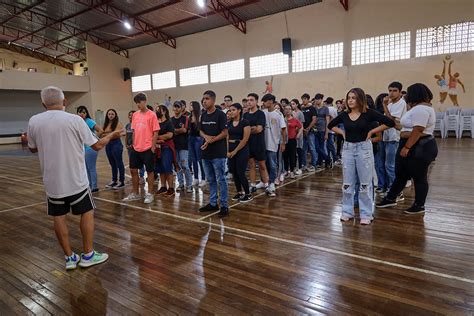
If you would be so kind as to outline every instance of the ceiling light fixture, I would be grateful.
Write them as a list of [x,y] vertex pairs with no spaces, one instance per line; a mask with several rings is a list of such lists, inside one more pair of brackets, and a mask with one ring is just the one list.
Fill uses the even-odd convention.
[[197,0],[198,7],[199,6],[202,8],[206,7],[205,6],[205,0]]
[[133,28],[132,27],[128,21],[124,21],[123,24],[125,27],[125,28],[129,30]]

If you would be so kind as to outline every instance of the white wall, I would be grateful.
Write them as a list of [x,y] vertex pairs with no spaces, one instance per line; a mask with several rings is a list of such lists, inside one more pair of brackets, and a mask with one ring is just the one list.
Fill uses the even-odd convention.
[[90,90],[89,82],[89,78],[85,76],[77,76],[56,74],[28,72],[9,70],[0,72],[0,89],[17,90],[35,90],[39,91],[43,88],[49,85],[57,86],[65,91],[78,92],[86,92]]
[[[36,68],[38,72],[59,74],[66,75],[71,70],[55,65],[51,64],[47,62],[36,59],[32,57],[23,55],[9,50],[0,48],[0,69],[7,70],[27,71],[29,67],[30,68]],[[13,67],[13,62],[17,63],[15,67]]]
[[[292,38],[293,49],[297,49],[339,42],[344,42],[345,50],[345,66],[333,69],[275,76],[274,90],[277,97],[298,97],[305,92],[312,94],[319,92],[341,98],[350,87],[359,86],[374,95],[386,90],[389,82],[397,79],[406,85],[420,81],[428,84],[436,93],[437,89],[433,75],[441,71],[443,56],[437,56],[357,66],[350,66],[351,40],[405,31],[412,31],[412,37],[416,29],[471,20],[474,15],[474,1],[466,0],[401,0],[397,1],[379,0],[350,0],[350,8],[347,13],[337,0],[327,0],[320,3],[285,12],[288,23],[288,33],[286,32],[285,13],[281,13],[247,22],[247,34],[243,34],[231,26],[224,27],[176,39],[178,49],[173,49],[159,43],[130,50],[130,65],[134,76],[244,58],[246,63],[246,79],[222,83],[201,85],[147,92],[152,102],[163,102],[166,93],[174,99],[199,100],[203,91],[210,88],[216,91],[220,100],[226,94],[232,94],[235,100],[239,100],[249,92],[262,93],[265,88],[264,81],[269,78],[248,79],[248,58],[281,51],[281,39],[288,36]],[[461,79],[466,85],[467,93],[459,96],[461,105],[474,107],[474,52],[458,54],[451,54],[455,61],[453,68],[461,73]]]

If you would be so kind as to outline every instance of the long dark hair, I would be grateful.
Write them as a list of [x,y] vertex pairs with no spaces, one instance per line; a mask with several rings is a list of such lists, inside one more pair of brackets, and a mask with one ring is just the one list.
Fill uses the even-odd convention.
[[195,124],[199,125],[199,123],[201,115],[201,105],[196,101],[191,101],[190,106],[191,104],[192,111],[192,115],[194,119],[195,123]]
[[86,118],[92,119],[91,118],[91,117],[88,111],[87,107],[83,106],[79,106],[77,109],[76,113],[85,112],[86,114]]
[[295,102],[295,105],[296,103],[298,109],[301,110],[301,105],[298,99],[294,98],[296,99],[292,99],[290,102],[290,104],[291,106],[291,102]]
[[369,109],[375,110],[375,104],[373,99],[371,95],[367,94],[366,95],[367,101],[367,105]]
[[367,112],[367,107],[368,109],[367,102],[367,98],[365,93],[363,89],[359,88],[351,88],[346,95],[346,104],[348,113],[352,112],[351,111],[350,107],[348,105],[348,97],[350,93],[354,93],[356,97],[356,101],[357,105],[359,108],[360,113],[364,113]]
[[378,95],[375,101],[375,106],[376,110],[382,113],[384,113],[383,100],[384,98],[388,96],[388,93],[382,93]]
[[242,116],[243,108],[241,104],[239,103],[235,103],[230,106],[236,108],[239,112],[239,121],[242,120]]
[[[110,123],[111,125],[111,130],[114,132],[118,124],[119,120],[118,115],[115,109],[110,109],[108,110],[107,111],[105,117],[103,128],[105,130]],[[115,113],[115,118],[111,121],[109,120],[108,115],[108,113],[111,111]]]
[[170,118],[169,112],[168,108],[164,105],[160,105],[159,107],[160,109],[161,115],[164,115],[166,120],[169,120]]

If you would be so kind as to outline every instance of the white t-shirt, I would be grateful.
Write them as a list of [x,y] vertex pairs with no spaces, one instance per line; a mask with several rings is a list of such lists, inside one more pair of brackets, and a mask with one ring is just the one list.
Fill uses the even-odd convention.
[[429,135],[433,135],[434,130],[436,121],[436,114],[434,109],[430,106],[419,104],[412,108],[402,117],[400,122],[402,126],[401,131],[412,131],[414,126],[421,126],[426,128],[422,133]]
[[88,188],[89,184],[86,171],[84,151],[84,145],[90,146],[96,143],[97,139],[93,134],[83,119],[77,115],[71,114],[61,110],[49,110],[31,117],[29,121],[27,135],[29,148],[38,148],[38,154],[43,175],[43,180],[47,195],[52,198],[62,198],[68,196],[74,195]]
[[[402,97],[400,100],[395,103],[392,103],[388,104],[388,109],[389,111],[391,116],[399,120],[400,120],[402,116],[406,113],[406,103],[405,101]],[[399,141],[400,139],[400,131],[399,131],[394,128],[389,128],[383,132],[383,141]]]
[[286,127],[286,123],[284,117],[280,112],[275,110],[270,112],[267,109],[263,110],[266,118],[265,134],[266,150],[274,152],[278,152],[278,147],[281,142],[281,129]]
[[[329,114],[331,118],[331,120],[338,116],[337,109],[333,106],[328,106]],[[331,134],[335,134],[336,133],[331,130],[329,130],[330,135]]]

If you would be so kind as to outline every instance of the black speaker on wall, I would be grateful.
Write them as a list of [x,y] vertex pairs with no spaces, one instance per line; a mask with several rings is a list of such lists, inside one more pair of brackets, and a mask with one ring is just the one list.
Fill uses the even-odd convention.
[[290,57],[292,57],[292,49],[291,38],[285,38],[283,39],[282,40],[282,48],[283,54],[287,54]]
[[129,68],[124,68],[123,71],[123,75],[124,81],[130,80],[131,79],[131,75],[130,70]]

